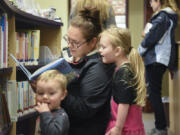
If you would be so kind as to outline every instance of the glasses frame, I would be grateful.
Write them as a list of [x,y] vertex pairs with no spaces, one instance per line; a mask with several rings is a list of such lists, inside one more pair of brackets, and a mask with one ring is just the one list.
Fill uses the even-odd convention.
[[81,43],[79,43],[76,41],[74,41],[68,37],[67,33],[66,35],[63,36],[63,39],[66,41],[69,46],[70,43],[73,47],[78,48],[84,44],[88,42],[87,40]]

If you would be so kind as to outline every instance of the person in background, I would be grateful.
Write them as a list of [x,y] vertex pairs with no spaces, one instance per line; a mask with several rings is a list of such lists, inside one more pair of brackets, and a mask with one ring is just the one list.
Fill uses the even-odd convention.
[[62,103],[62,105],[68,114],[70,121],[70,126],[69,135],[104,135],[105,133],[106,127],[110,117],[110,106],[111,88],[112,72],[114,69],[114,65],[109,65],[103,64],[101,60],[97,49],[98,37],[99,33],[102,32],[102,29],[100,21],[100,12],[95,8],[85,8],[79,12],[79,14],[71,19],[67,34],[63,37],[67,43],[70,50],[71,55],[76,58],[71,60],[71,66],[77,74],[75,78],[70,81],[67,88],[68,92],[67,96]]
[[103,63],[115,63],[116,67],[115,72],[113,77],[112,88],[112,94],[113,98],[111,100],[111,118],[107,127],[106,135],[145,135],[144,126],[142,119],[142,107],[145,105],[146,89],[144,73],[144,65],[141,57],[135,49],[131,45],[131,39],[130,32],[126,29],[115,27],[111,27],[104,31],[100,35],[100,41],[99,45],[100,45],[99,51],[102,58]]
[[61,106],[61,102],[66,96],[67,92],[66,88],[67,84],[67,80],[65,76],[60,73],[56,70],[48,70],[43,73],[37,78],[36,85],[36,97],[37,105],[35,108],[40,114],[40,120],[38,116],[36,127],[36,135],[40,134],[43,135],[68,135],[69,123],[68,115],[67,114]]
[[111,25],[116,25],[115,18],[114,10],[113,9],[111,4],[106,0],[77,0],[75,4],[72,8],[70,14],[69,20],[70,20],[80,12],[78,11],[80,11],[85,7],[89,7],[98,9],[100,12],[100,21],[101,19],[102,28],[107,28]]
[[[171,71],[176,70],[177,66],[177,45],[175,39],[175,29],[177,25],[178,19],[179,11],[176,4],[174,0],[150,0],[150,4],[152,8],[154,13],[149,22],[149,26],[145,33],[143,34],[144,38],[138,48],[139,54],[143,57],[145,65],[145,71],[147,87],[148,94],[150,102],[154,111],[155,121],[155,128],[151,130],[150,135],[167,135],[167,126],[165,114],[163,105],[161,97],[162,86],[162,82],[163,76],[167,68]],[[171,77],[173,77],[173,74],[171,74]]]

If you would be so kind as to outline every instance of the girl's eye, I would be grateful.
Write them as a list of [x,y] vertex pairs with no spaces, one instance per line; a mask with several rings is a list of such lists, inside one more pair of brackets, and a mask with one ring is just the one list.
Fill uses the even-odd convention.
[[103,49],[105,49],[105,47],[103,46],[100,47]]
[[105,47],[103,45],[99,45],[99,49],[100,48],[104,49]]

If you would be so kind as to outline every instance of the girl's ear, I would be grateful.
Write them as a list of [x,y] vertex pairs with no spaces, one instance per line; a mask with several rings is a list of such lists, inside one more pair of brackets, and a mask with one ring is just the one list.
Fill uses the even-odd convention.
[[120,56],[122,52],[122,48],[120,47],[116,47],[115,50],[115,56]]

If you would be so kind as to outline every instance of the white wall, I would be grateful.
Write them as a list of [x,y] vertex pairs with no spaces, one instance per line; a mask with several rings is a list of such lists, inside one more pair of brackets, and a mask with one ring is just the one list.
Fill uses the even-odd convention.
[[[52,7],[56,8],[56,12],[57,16],[61,18],[63,23],[62,29],[62,33],[61,36],[65,35],[67,33],[68,21],[68,0],[36,0],[37,3],[39,3],[40,7],[44,9],[51,7]],[[61,47],[62,49],[65,45],[66,44],[64,40],[61,40]]]
[[132,47],[133,45],[136,49],[142,40],[141,34],[143,30],[144,26],[144,0],[129,0],[128,3],[129,1],[128,14],[128,28],[130,29],[132,38]]

